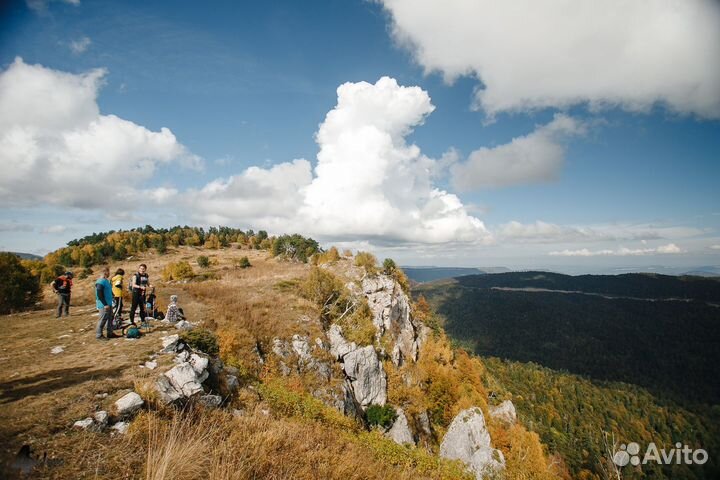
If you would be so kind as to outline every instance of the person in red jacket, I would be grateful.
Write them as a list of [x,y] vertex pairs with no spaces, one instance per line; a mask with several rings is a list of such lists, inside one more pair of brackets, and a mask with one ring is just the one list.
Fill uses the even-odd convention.
[[58,295],[58,305],[56,318],[60,318],[62,316],[63,306],[65,311],[65,315],[69,316],[70,301],[72,285],[73,273],[69,271],[64,274],[65,275],[58,276],[52,284],[54,292]]

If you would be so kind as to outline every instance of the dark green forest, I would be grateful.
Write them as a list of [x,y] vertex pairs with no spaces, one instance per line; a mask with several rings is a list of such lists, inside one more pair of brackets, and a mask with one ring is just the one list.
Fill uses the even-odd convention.
[[720,302],[720,277],[675,276],[647,273],[634,273],[614,275],[581,275],[573,276],[549,272],[529,271],[527,272],[514,272],[480,275],[468,275],[457,279],[460,284],[467,287],[484,288],[534,288],[583,292],[614,296],[660,299],[668,299],[673,298]]
[[[519,411],[548,444],[562,453],[577,476],[584,470],[598,474],[597,457],[601,455],[601,436],[603,431],[614,431],[626,441],[635,441],[635,437],[650,441],[693,441],[711,451],[711,459],[720,453],[716,444],[720,436],[720,382],[716,373],[720,358],[720,309],[713,304],[720,296],[720,282],[712,279],[636,274],[609,276],[594,275],[572,276],[539,272],[466,276],[415,286],[414,297],[424,296],[438,313],[447,332],[456,344],[483,357],[498,383],[498,388],[511,393]],[[678,478],[718,478],[720,474],[713,465],[653,473],[655,477]],[[584,293],[549,292],[544,290],[564,290]],[[641,299],[684,299],[650,301]]]
[[701,407],[691,410],[670,401],[658,399],[645,389],[627,383],[593,381],[579,376],[546,368],[534,363],[509,361],[485,356],[483,362],[488,372],[488,388],[504,398],[511,399],[516,406],[520,421],[538,434],[549,448],[562,454],[574,478],[605,478],[599,467],[605,451],[603,432],[614,433],[617,443],[636,442],[644,446],[653,441],[661,448],[671,448],[678,440],[694,448],[703,448],[708,451],[710,460],[704,465],[666,465],[648,464],[641,468],[625,467],[622,471],[625,480],[666,478],[671,479],[720,479],[720,467],[717,456],[720,451],[720,407]]

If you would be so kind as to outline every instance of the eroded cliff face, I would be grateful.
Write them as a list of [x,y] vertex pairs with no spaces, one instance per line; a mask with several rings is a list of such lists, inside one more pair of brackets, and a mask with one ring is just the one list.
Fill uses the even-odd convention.
[[[416,362],[427,328],[412,316],[410,299],[396,280],[386,274],[366,275],[362,269],[354,269],[349,272],[350,281],[346,287],[356,304],[367,302],[375,329],[374,341],[367,345],[360,345],[346,339],[342,326],[338,323],[331,323],[325,332],[325,339],[316,338],[312,343],[309,338],[296,334],[290,339],[274,339],[272,350],[280,361],[281,373],[288,375],[293,369],[301,373],[313,371],[331,384],[334,379],[337,392],[326,389],[318,389],[318,395],[345,413],[354,416],[360,415],[370,405],[385,405],[388,394],[387,376],[382,360],[389,357],[395,366],[400,366],[408,362]],[[339,368],[333,368],[333,360]],[[331,362],[326,361],[328,356],[332,358]],[[407,435],[402,439],[407,442]]]
[[395,279],[388,275],[381,274],[376,276],[367,276],[362,279],[362,293],[365,297],[372,313],[373,321],[377,331],[376,338],[377,343],[385,335],[389,335],[392,346],[390,356],[395,366],[400,366],[407,361],[417,362],[420,347],[426,333],[426,327],[420,322],[413,318],[409,298]]

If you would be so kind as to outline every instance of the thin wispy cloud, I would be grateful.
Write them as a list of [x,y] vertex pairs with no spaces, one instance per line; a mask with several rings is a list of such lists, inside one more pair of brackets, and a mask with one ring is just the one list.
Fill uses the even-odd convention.
[[24,224],[13,222],[9,223],[0,223],[0,232],[30,232],[34,231],[34,227],[32,225]]
[[53,225],[51,226],[42,228],[39,233],[46,234],[59,234],[64,233],[68,231],[68,227],[64,225]]
[[572,257],[584,257],[607,256],[640,256],[658,254],[680,254],[686,252],[673,243],[668,244],[652,248],[633,249],[622,247],[618,249],[613,249],[591,250],[587,249],[571,250],[553,251],[548,253],[549,256]]
[[53,2],[63,3],[75,6],[79,6],[81,4],[80,0],[26,0],[26,5],[31,9],[38,13],[44,13],[48,10],[48,5]]
[[707,233],[703,229],[692,227],[669,225],[664,225],[619,223],[602,225],[561,225],[553,223],[538,221],[531,223],[524,223],[512,221],[499,226],[495,231],[500,241],[511,241],[523,243],[577,243],[623,241],[643,241],[665,239],[678,239],[696,237]]
[[84,53],[89,48],[92,43],[91,39],[86,36],[76,40],[74,40],[69,43],[69,47],[72,52],[77,55]]

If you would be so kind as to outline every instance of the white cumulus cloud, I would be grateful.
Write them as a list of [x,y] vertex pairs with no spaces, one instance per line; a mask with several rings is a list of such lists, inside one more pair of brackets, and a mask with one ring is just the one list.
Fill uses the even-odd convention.
[[470,215],[458,197],[435,187],[431,179],[447,158],[436,161],[423,155],[419,147],[406,142],[405,137],[434,110],[428,94],[418,87],[400,87],[393,78],[383,77],[374,84],[363,82],[342,84],[338,89],[337,106],[327,114],[316,135],[319,151],[314,173],[306,160],[297,160],[267,169],[252,167],[241,174],[212,182],[193,194],[193,209],[205,218],[240,221],[256,220],[255,225],[293,229],[330,239],[371,239],[378,242],[488,242],[491,236],[481,221]]
[[476,91],[476,105],[490,116],[502,111],[523,111],[548,107],[564,107],[587,102],[594,108],[617,106],[632,111],[646,111],[659,102],[676,112],[711,118],[720,118],[720,5],[716,0],[509,0],[505,1],[483,0],[379,0],[391,15],[393,37],[413,53],[416,60],[427,72],[440,71],[449,83],[459,76],[474,76],[480,81]]
[[451,168],[451,179],[454,186],[461,190],[472,190],[482,188],[499,187],[549,181],[556,179],[564,163],[566,149],[562,142],[570,137],[585,134],[588,129],[584,123],[563,114],[556,114],[553,120],[547,124],[538,127],[532,133],[515,138],[509,143],[490,148],[483,147],[472,152],[465,162],[454,164]]
[[302,158],[275,165],[267,169],[253,166],[238,174],[225,179],[219,179],[209,183],[199,190],[189,190],[184,196],[190,210],[198,219],[203,219],[211,223],[242,223],[281,232],[285,232],[290,224],[296,225],[298,209],[303,200],[302,190],[311,183],[312,173],[310,163]]
[[135,197],[144,183],[152,177],[158,165],[178,162],[186,166],[199,167],[200,160],[179,143],[171,131],[164,127],[158,133],[114,115],[101,115],[96,99],[105,71],[98,69],[79,74],[61,72],[38,65],[28,65],[18,58],[4,71],[0,72],[0,160],[4,173],[0,180],[0,200],[7,206],[31,206],[45,204],[93,208],[126,202]]

